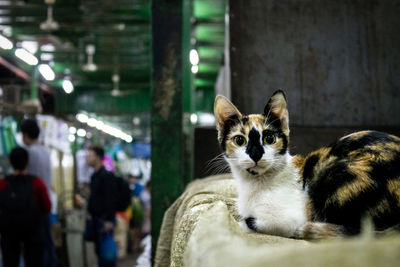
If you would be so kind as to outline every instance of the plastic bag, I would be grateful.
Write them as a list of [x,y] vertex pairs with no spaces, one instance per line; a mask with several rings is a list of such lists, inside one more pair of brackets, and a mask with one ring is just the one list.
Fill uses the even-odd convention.
[[115,241],[114,240],[112,233],[105,233],[102,237],[101,243],[100,246],[100,255],[99,255],[103,260],[108,261],[112,261],[116,260],[117,254],[117,246]]

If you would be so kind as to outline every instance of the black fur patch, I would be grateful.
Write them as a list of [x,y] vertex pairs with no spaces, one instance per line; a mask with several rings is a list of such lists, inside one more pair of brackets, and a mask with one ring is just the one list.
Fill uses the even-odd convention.
[[366,189],[357,195],[354,195],[352,199],[339,206],[337,203],[332,202],[325,205],[324,215],[327,221],[331,223],[343,225],[349,228],[356,229],[360,229],[361,220],[367,213],[368,208],[375,206],[384,198],[385,191],[381,189],[377,189],[372,187]]
[[229,133],[231,128],[241,122],[238,116],[237,115],[233,115],[225,122],[224,127],[222,134],[223,137],[220,144],[222,151],[226,152],[226,146],[227,136]]
[[282,148],[279,152],[280,155],[284,155],[286,153],[288,145],[288,139],[286,135],[282,132],[279,132],[278,135],[282,140],[283,144]]
[[[267,121],[268,124],[273,126],[273,127],[277,129],[281,129],[282,127],[281,120],[276,116],[272,113],[271,112],[268,116]],[[266,117],[266,114],[265,115]]]
[[[378,207],[382,203],[387,203],[386,210],[382,211],[379,215],[372,218],[377,230],[381,230],[394,225],[399,224],[400,212],[400,208],[398,204],[397,196],[391,194],[388,189],[388,180],[400,179],[400,151],[393,149],[385,150],[393,155],[391,159],[386,161],[378,158],[386,142],[400,143],[399,141],[384,133],[376,132],[372,132],[358,138],[350,137],[341,140],[332,145],[331,155],[338,157],[331,164],[318,174],[318,177],[312,177],[313,170],[318,161],[318,156],[310,156],[305,163],[303,174],[303,182],[309,186],[308,191],[313,209],[313,220],[342,225],[347,229],[352,229],[351,234],[355,234],[359,232],[362,218],[370,212],[374,207]],[[344,202],[338,202],[336,193],[340,190],[344,189],[351,183],[356,183],[359,178],[353,173],[349,171],[348,166],[358,164],[358,158],[363,156],[367,153],[377,156],[377,160],[370,162],[371,171],[367,173],[373,186],[363,188],[360,192],[349,197],[347,196]],[[365,148],[365,146],[382,143],[377,149],[370,148]],[[353,151],[358,151],[351,158],[347,156]]]
[[271,104],[273,96],[274,96],[279,93],[281,93],[283,96],[286,102],[287,102],[287,99],[285,94],[282,90],[278,90],[274,92],[268,102],[264,108],[264,112],[265,116],[269,113],[272,113],[270,112],[271,108]]
[[394,155],[395,155],[393,159],[389,161],[377,161],[372,164],[371,163],[372,169],[369,173],[370,177],[374,180],[376,192],[379,192],[379,196],[377,193],[369,198],[376,200],[372,204],[377,204],[381,199],[386,198],[390,206],[390,213],[389,211],[382,215],[378,218],[374,218],[375,227],[379,230],[395,225],[400,223],[400,208],[397,200],[397,196],[393,195],[388,192],[387,185],[388,180],[396,179],[400,179],[400,151],[393,151]]
[[319,160],[319,156],[317,155],[312,155],[314,156],[310,156],[306,161],[304,166],[303,177],[303,189],[305,189],[306,183],[313,178],[313,170],[315,166]]
[[[326,206],[328,198],[332,196],[338,189],[357,179],[357,177],[353,174],[348,171],[346,163],[338,161],[330,167],[326,169],[321,173],[320,173],[318,178],[307,182],[308,186],[308,193],[313,203],[319,221],[325,221],[331,212]],[[331,223],[335,222],[329,221]]]
[[248,228],[254,231],[256,231],[256,227],[255,218],[253,217],[249,217],[245,219],[246,224]]
[[395,140],[388,135],[388,134],[380,132],[375,131],[371,131],[371,132],[358,138],[359,139],[354,139],[350,136],[344,139],[338,141],[330,145],[331,149],[330,154],[338,157],[343,158],[347,156],[351,151],[357,150],[366,146],[378,143],[392,142]]
[[379,184],[385,183],[387,180],[394,179],[400,179],[400,151],[393,151],[394,156],[392,160],[388,161],[376,161],[371,164],[372,168],[371,172],[369,172],[369,175]]
[[264,150],[261,144],[260,143],[260,135],[258,131],[254,128],[252,128],[249,133],[249,141],[246,150],[246,152],[250,157],[253,161],[257,163],[261,158],[264,153]]
[[247,124],[249,120],[249,117],[247,116],[243,116],[242,121],[243,124]]

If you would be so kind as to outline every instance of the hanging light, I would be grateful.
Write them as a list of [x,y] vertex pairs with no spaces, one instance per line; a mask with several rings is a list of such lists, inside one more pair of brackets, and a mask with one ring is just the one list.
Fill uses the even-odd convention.
[[0,35],[0,47],[3,49],[8,50],[13,48],[13,43],[7,38],[2,35]]
[[200,113],[198,117],[198,121],[199,125],[204,126],[211,126],[215,125],[215,118],[214,114],[208,113]]
[[70,142],[74,142],[75,140],[75,135],[71,134],[70,134],[68,138]]
[[53,31],[58,30],[59,26],[57,22],[53,20],[53,6],[55,2],[55,0],[45,0],[44,2],[48,5],[47,12],[47,20],[44,22],[40,24],[40,29],[46,31]]
[[48,64],[40,64],[39,67],[39,71],[40,73],[46,80],[51,81],[55,79],[55,74],[51,68]]
[[128,135],[127,136],[125,140],[127,143],[131,143],[133,140],[132,136]]
[[77,131],[77,135],[81,137],[85,137],[86,135],[86,130],[82,129],[78,129]]
[[33,55],[26,50],[22,48],[19,48],[15,50],[15,56],[22,60],[26,63],[33,66],[38,64],[38,59]]
[[93,58],[95,51],[95,46],[92,44],[88,44],[86,47],[87,59],[88,57],[87,65],[86,63],[83,67],[83,70],[86,71],[92,72],[97,70],[97,65],[93,63]]
[[81,122],[82,123],[87,123],[89,118],[88,117],[86,114],[80,113],[76,115],[77,120]]
[[38,48],[38,43],[35,41],[22,41],[21,44],[22,48],[23,48],[32,54],[35,54],[37,52]]
[[190,120],[192,124],[196,124],[198,121],[198,115],[194,113],[192,115],[191,113]]
[[54,59],[54,55],[50,53],[41,53],[40,56],[41,61],[47,61],[47,62],[55,60]]
[[69,133],[73,135],[76,133],[77,129],[76,128],[72,126],[72,127],[69,128]]
[[199,57],[198,53],[196,49],[192,49],[190,52],[189,58],[192,65],[198,65],[199,61]]
[[41,49],[42,52],[54,52],[55,50],[55,48],[53,44],[49,43],[47,44],[42,45],[40,49]]
[[95,127],[97,123],[97,120],[93,118],[90,118],[87,123],[90,127]]
[[98,130],[102,130],[104,125],[104,123],[102,121],[98,120],[97,121],[95,126]]
[[138,117],[134,117],[133,120],[133,124],[135,125],[139,125],[140,123],[140,118]]
[[193,65],[191,68],[191,72],[194,74],[198,73],[199,68],[198,65]]
[[65,79],[62,84],[62,86],[64,90],[67,94],[70,94],[72,91],[73,93],[74,87],[71,81],[67,79]]

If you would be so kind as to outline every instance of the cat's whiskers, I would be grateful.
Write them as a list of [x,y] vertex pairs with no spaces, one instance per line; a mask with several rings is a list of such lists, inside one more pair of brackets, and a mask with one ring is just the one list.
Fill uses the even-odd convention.
[[217,161],[221,159],[224,160],[225,153],[224,152],[217,155],[217,156],[213,158],[206,162],[206,164],[205,168],[207,168],[215,161]]
[[[225,157],[226,156],[225,153],[221,153],[212,159],[208,161],[206,166],[205,167],[205,173],[214,174],[218,174],[226,172],[226,170],[230,168],[228,163],[226,162]],[[237,159],[233,159],[231,160],[235,160]]]

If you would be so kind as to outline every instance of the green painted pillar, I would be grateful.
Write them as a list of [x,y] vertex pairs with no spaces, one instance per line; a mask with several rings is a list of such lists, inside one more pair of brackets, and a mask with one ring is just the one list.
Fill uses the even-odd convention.
[[185,115],[184,120],[184,184],[186,184],[193,180],[194,156],[194,125],[190,121],[190,116],[195,110],[195,96],[193,79],[193,75],[191,71],[191,65],[189,57],[190,51],[192,47],[191,41],[192,37],[192,25],[191,21],[193,13],[193,7],[192,0],[183,0],[182,21],[182,67],[183,99],[183,110]]
[[185,113],[190,113],[194,112],[195,104],[193,77],[191,70],[191,65],[189,57],[190,51],[192,47],[191,41],[192,37],[192,25],[191,20],[193,12],[193,7],[192,0],[183,0],[182,21],[182,70],[183,78],[182,76],[183,88],[183,108]]
[[183,112],[182,101],[182,0],[152,0],[152,7],[153,71],[151,123],[152,133],[152,185],[151,189],[152,197],[152,237],[153,261],[155,257],[155,252],[164,213],[169,206],[174,202],[183,190],[183,137],[182,116]]

